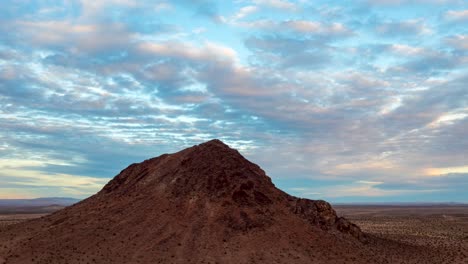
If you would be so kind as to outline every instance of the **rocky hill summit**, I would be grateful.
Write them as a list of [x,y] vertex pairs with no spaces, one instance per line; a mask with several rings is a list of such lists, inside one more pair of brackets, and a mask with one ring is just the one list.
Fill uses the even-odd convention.
[[236,150],[216,139],[188,148],[173,154],[166,154],[131,165],[114,177],[101,191],[87,199],[43,218],[20,224],[7,231],[0,232],[0,263],[84,263],[312,263],[330,263],[337,260],[362,258],[367,239],[358,226],[338,216],[329,203],[321,200],[310,200],[293,197],[275,187],[271,180],[259,166],[247,160]]
[[273,207],[280,206],[290,209],[292,213],[306,220],[311,224],[326,230],[335,229],[344,233],[348,233],[362,241],[365,241],[365,237],[358,227],[345,219],[338,217],[329,203],[319,200],[302,199],[291,196],[276,188],[271,180],[259,166],[247,160],[236,150],[231,148],[219,140],[215,139],[171,155],[167,154],[136,164],[132,164],[107,184],[98,195],[103,197],[112,196],[130,196],[134,195],[147,197],[156,193],[165,194],[173,202],[182,204],[188,202],[194,204],[198,200],[220,205],[227,208],[233,206],[240,210],[255,209],[251,216],[245,215],[240,224],[244,228],[253,228],[268,225],[268,218],[272,216],[270,212]]

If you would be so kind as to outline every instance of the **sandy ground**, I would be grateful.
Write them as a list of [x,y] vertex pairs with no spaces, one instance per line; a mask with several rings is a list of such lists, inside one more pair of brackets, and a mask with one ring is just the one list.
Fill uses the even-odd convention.
[[431,206],[358,206],[354,205],[338,206],[333,206],[338,214],[348,218],[359,226],[365,233],[372,234],[378,237],[389,239],[412,245],[424,246],[444,251],[448,253],[447,263],[468,263],[468,206],[441,206],[437,205]]
[[27,214],[29,213],[21,214],[2,214],[0,211],[0,230],[4,228],[8,228],[9,225],[22,222],[28,220],[38,218],[46,215],[48,214],[40,213],[33,213]]

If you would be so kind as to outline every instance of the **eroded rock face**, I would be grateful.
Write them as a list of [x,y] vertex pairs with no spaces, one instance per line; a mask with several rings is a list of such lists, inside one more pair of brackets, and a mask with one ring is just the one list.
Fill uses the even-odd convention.
[[367,242],[367,238],[365,235],[357,225],[351,222],[345,218],[344,217],[340,217],[335,221],[335,225],[338,230],[344,233],[347,233],[358,239],[362,242],[366,243]]
[[292,211],[296,214],[301,216],[312,224],[320,227],[325,230],[330,229],[334,224],[337,218],[336,213],[333,209],[330,204],[324,201],[320,200],[312,201],[314,200],[304,199],[292,197],[291,200]]
[[292,212],[302,217],[307,220],[310,224],[318,226],[322,229],[327,230],[335,229],[343,233],[348,234],[358,239],[362,242],[366,242],[365,236],[359,227],[348,220],[342,217],[338,217],[335,211],[329,203],[325,201],[321,200],[313,200],[291,197],[290,201]]

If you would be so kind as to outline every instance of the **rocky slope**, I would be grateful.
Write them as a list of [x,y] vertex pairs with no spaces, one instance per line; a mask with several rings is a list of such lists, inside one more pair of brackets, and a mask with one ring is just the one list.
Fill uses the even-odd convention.
[[403,257],[411,255],[414,248],[403,249],[400,245],[390,243],[380,246],[383,242],[364,235],[358,227],[344,218],[338,217],[332,207],[325,201],[315,201],[293,197],[276,188],[270,179],[260,167],[248,161],[236,151],[217,139],[171,154],[167,154],[128,166],[104,187],[99,193],[83,201],[40,219],[15,225],[8,230],[0,232],[0,263],[314,263],[383,263],[387,257],[375,248],[391,251],[386,255],[396,252]]

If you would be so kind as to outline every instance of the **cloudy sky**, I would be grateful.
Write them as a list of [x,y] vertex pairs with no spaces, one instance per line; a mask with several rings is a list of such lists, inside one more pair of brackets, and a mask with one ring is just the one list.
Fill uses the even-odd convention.
[[16,198],[50,196],[86,197],[96,192],[111,178],[131,163],[178,150],[218,137],[265,169],[277,186],[294,195],[337,202],[422,202],[449,201],[468,202],[468,23],[468,3],[464,0],[363,0],[359,1],[255,0],[220,1],[200,0],[148,1],[126,0],[2,0],[0,11],[0,198]]

